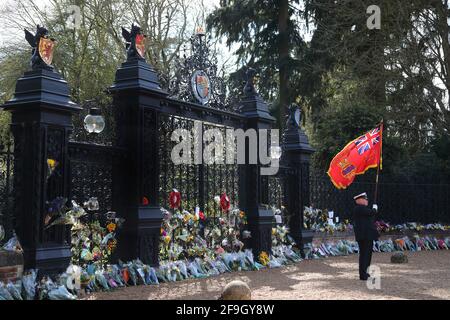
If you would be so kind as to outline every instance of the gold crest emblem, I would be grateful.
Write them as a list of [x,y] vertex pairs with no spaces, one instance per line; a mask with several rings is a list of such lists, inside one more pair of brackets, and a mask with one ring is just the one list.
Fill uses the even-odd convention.
[[41,37],[39,43],[39,54],[41,58],[47,65],[51,65],[53,58],[53,52],[55,44],[56,43],[52,40],[48,38]]
[[139,55],[143,58],[145,58],[145,42],[146,38],[145,36],[141,34],[137,34],[135,39],[136,45],[136,49]]

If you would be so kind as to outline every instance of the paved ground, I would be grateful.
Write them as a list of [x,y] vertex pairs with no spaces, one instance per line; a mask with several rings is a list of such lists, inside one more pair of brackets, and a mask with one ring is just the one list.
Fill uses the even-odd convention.
[[145,286],[129,287],[111,292],[97,293],[90,295],[87,299],[213,299],[217,299],[223,287],[231,280],[240,279],[248,283],[252,290],[252,299],[421,299],[450,299],[450,251],[431,251],[427,252],[408,253],[409,264],[397,265],[390,263],[390,253],[374,253],[373,264],[380,266],[382,275],[380,290],[369,290],[365,282],[359,280],[357,274],[357,263],[358,255],[303,261],[297,264],[275,269],[225,274],[221,276],[200,280],[189,280],[156,286]]

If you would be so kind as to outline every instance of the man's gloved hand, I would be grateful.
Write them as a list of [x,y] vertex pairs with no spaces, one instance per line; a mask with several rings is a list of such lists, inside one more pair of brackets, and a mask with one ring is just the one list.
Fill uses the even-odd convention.
[[377,204],[373,204],[373,209],[376,211],[378,211],[378,205]]

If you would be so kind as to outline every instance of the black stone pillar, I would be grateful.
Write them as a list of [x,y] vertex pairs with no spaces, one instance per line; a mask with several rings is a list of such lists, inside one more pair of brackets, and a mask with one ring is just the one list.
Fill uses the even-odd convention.
[[[274,216],[272,210],[266,206],[263,206],[263,199],[267,192],[268,186],[267,181],[261,174],[261,165],[259,159],[259,147],[257,147],[258,155],[257,154],[258,164],[249,164],[249,140],[246,143],[246,164],[241,166],[240,179],[240,205],[247,214],[249,228],[251,232],[250,244],[256,258],[262,250],[270,254],[271,248],[271,234]],[[270,130],[275,122],[275,118],[270,115],[267,104],[263,100],[256,91],[253,84],[254,71],[250,69],[247,74],[248,78],[247,83],[244,89],[244,95],[241,101],[241,112],[246,118],[245,130],[252,129],[258,130],[263,129]],[[258,136],[258,146],[259,144],[259,134]]]
[[[72,116],[81,109],[70,100],[68,83],[54,69],[51,65],[44,63],[38,54],[34,50],[32,70],[27,72],[17,82],[14,97],[2,106],[13,115],[11,127],[14,137],[14,163],[15,229],[24,250],[24,259],[25,269],[38,268],[41,274],[52,274],[64,271],[69,264],[71,256],[70,245],[70,228],[65,226],[56,226],[46,229],[44,221],[48,208],[46,202],[56,198],[68,196],[68,181],[69,177],[67,148],[70,134],[72,130]],[[47,163],[48,159],[55,160],[57,165],[51,175]]]
[[[154,69],[136,52],[135,48],[130,47],[127,61],[117,70],[114,84],[109,89],[113,97],[113,105],[115,109],[117,130],[117,145],[127,150],[125,157],[120,166],[118,180],[119,178],[120,197],[117,208],[118,212],[125,220],[118,242],[118,257],[124,261],[139,258],[145,263],[153,265],[158,265],[160,230],[163,217],[159,202],[159,137],[158,133],[159,111],[167,93],[161,89],[157,75]],[[148,204],[143,203],[144,198],[148,199]]]
[[309,206],[310,200],[310,193],[309,195],[310,186],[309,175],[310,155],[315,151],[310,145],[306,135],[300,127],[301,119],[299,107],[293,104],[290,109],[290,113],[283,136],[283,141],[282,148],[283,152],[282,161],[288,168],[286,191],[286,210],[289,217],[289,226],[291,235],[299,246],[302,254],[304,257],[304,244],[312,241],[313,233],[309,230],[305,230],[303,226],[303,212],[305,206]]

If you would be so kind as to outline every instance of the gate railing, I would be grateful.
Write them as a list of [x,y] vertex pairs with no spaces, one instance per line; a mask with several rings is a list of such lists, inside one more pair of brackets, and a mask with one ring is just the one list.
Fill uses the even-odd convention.
[[[188,210],[193,210],[197,205],[202,210],[217,209],[212,199],[225,191],[234,205],[239,206],[239,164],[226,164],[225,160],[226,150],[225,144],[222,150],[223,158],[223,164],[205,164],[203,160],[203,152],[205,145],[203,138],[204,131],[210,129],[216,129],[220,131],[225,141],[226,135],[226,130],[243,128],[244,118],[239,114],[169,99],[162,110],[159,118],[160,160],[160,202],[163,206],[168,207],[167,195],[174,188],[178,189],[183,197],[183,207]],[[201,154],[201,159],[194,159],[194,154],[190,155],[191,164],[174,164],[171,159],[171,151],[178,142],[172,141],[171,136],[176,129],[188,130],[192,139],[192,143],[198,143],[197,138],[202,145]]]
[[[377,203],[379,207],[380,218],[388,222],[397,223],[413,222],[432,223],[439,222],[446,223],[450,223],[450,184],[440,184],[391,183],[389,176],[382,176],[378,188],[378,198]],[[375,186],[375,182],[355,181],[345,190],[339,190],[335,188],[328,177],[318,174],[312,174],[310,179],[311,183],[310,188],[310,201],[312,206],[316,208],[332,210],[341,219],[351,219],[351,213],[354,205],[353,196],[362,192],[367,192],[372,203]]]
[[13,209],[14,201],[13,182],[14,160],[13,150],[12,144],[8,138],[5,142],[0,139],[0,225],[2,225],[5,230],[5,237],[6,239],[11,236],[14,228],[14,218]]
[[99,205],[99,211],[104,213],[113,210],[115,197],[119,196],[117,192],[116,184],[114,184],[114,176],[116,175],[117,165],[123,151],[118,148],[109,146],[71,141],[68,149],[69,159],[69,199],[76,201],[78,204],[82,204],[90,198],[93,197],[97,198]]

